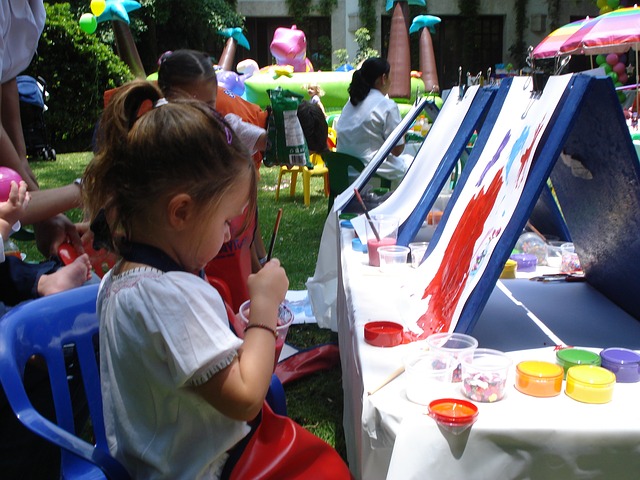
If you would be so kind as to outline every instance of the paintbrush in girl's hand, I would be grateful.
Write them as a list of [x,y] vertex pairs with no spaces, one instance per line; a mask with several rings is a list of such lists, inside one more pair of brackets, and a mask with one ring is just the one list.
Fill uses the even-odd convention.
[[270,242],[268,251],[267,256],[267,262],[271,260],[280,223],[282,216],[282,208],[280,208],[277,213],[277,215],[272,235]]
[[372,231],[374,234],[377,240],[380,241],[380,236],[368,212],[368,210],[357,188],[354,188],[354,192],[358,201],[362,207],[364,211],[364,214],[368,221]]

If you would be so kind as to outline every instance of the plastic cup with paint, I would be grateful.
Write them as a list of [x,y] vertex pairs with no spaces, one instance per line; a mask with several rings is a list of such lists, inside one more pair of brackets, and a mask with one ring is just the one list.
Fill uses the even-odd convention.
[[562,273],[566,273],[568,274],[580,272],[582,271],[582,269],[578,255],[575,251],[574,243],[564,243],[561,247],[562,256],[561,259],[561,265],[560,269]]
[[396,245],[398,231],[399,221],[398,217],[386,215],[372,215],[370,220],[366,221],[367,246],[370,266],[380,267],[380,259],[378,253],[378,247]]
[[453,370],[452,357],[441,352],[432,351],[426,350],[411,354],[403,359],[405,369],[406,389],[407,398],[411,401],[418,404],[426,405],[433,400],[449,393]]
[[[279,305],[278,317],[278,321],[276,329],[277,337],[276,336],[275,355],[275,359],[274,370],[278,362],[282,349],[284,345],[288,330],[294,319],[294,315],[291,309],[284,303]],[[240,324],[236,328],[236,333],[240,338],[244,338],[245,328],[249,323],[250,309],[250,300],[246,300],[240,307],[237,317],[240,321]]]

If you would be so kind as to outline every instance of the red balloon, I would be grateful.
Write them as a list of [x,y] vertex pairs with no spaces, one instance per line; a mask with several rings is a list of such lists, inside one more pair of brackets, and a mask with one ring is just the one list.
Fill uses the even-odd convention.
[[613,53],[606,55],[606,62],[610,65],[612,66],[618,63],[619,61],[618,55],[614,53]]
[[0,201],[3,202],[7,201],[10,191],[11,185],[11,181],[18,183],[22,180],[21,176],[15,171],[7,167],[0,167]]
[[618,74],[618,79],[622,84],[626,84],[627,83],[629,79],[627,73],[625,72]]
[[620,62],[619,62],[613,66],[612,70],[620,75],[621,73],[626,72],[626,67],[624,63]]

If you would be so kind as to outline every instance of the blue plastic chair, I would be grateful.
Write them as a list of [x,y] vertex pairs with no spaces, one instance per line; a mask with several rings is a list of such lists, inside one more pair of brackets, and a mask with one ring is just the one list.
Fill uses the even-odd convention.
[[[7,313],[0,321],[0,380],[6,396],[17,417],[27,428],[61,448],[61,479],[81,479],[129,479],[130,476],[123,466],[109,454],[105,435],[97,353],[98,320],[96,314],[96,300],[98,284],[75,289],[29,302],[16,307]],[[45,418],[32,405],[23,384],[24,368],[34,354],[44,358],[49,376],[56,415],[56,423]],[[83,440],[74,425],[74,415],[68,381],[65,357],[71,346],[74,347],[80,369],[94,434],[95,446]]]
[[[96,300],[99,285],[89,285],[22,304],[9,311],[0,321],[0,381],[10,404],[18,418],[27,428],[61,448],[61,479],[104,479],[123,480],[131,478],[125,468],[110,455],[105,434],[97,352],[99,324],[96,314]],[[44,417],[34,408],[25,391],[23,380],[25,367],[34,354],[43,357],[49,374],[57,424]],[[70,346],[74,346],[88,404],[95,444],[91,444],[81,438],[74,425],[74,415],[68,381],[65,356],[69,351]],[[275,412],[286,417],[286,399],[283,387],[277,376],[273,374],[270,388],[266,400]]]

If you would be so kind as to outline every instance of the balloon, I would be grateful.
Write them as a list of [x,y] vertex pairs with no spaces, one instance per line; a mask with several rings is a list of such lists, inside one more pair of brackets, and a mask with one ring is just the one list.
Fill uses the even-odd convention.
[[10,191],[11,185],[11,181],[18,183],[22,180],[21,176],[17,172],[10,168],[6,167],[0,167],[0,202],[4,202],[8,199]]
[[255,73],[260,69],[256,61],[252,59],[246,59],[239,62],[236,66],[236,71],[241,74],[245,75],[247,78]]
[[628,74],[625,72],[622,73],[618,73],[618,80],[623,84],[625,84],[629,81]]
[[606,55],[606,62],[611,66],[613,66],[618,63],[619,59],[617,54],[613,53]]
[[596,56],[596,62],[598,66],[602,66],[606,61],[606,59],[605,55],[601,54],[600,54]]
[[607,74],[612,80],[614,83],[615,84],[618,80],[618,74],[614,72],[611,72]]
[[620,1],[618,0],[607,0],[607,5],[612,9],[610,10],[615,10],[619,7],[620,3]]
[[84,13],[81,17],[79,21],[80,28],[87,34],[92,34],[96,31],[97,27],[97,19],[93,14],[89,13]]
[[244,82],[240,75],[234,72],[225,70],[220,70],[216,73],[218,85],[230,91],[239,96],[241,96],[244,94],[245,90]]
[[626,94],[625,96],[624,92],[618,91],[617,94],[618,98],[620,103],[624,103],[626,100]]
[[619,62],[614,65],[613,65],[612,69],[619,75],[624,72],[626,72],[626,67],[624,63],[620,62]]
[[607,0],[597,0],[596,4],[599,9],[603,8],[603,7],[607,6]]
[[610,65],[606,63],[602,65],[602,67],[607,75],[611,73],[613,71],[611,65]]
[[599,13],[600,15],[611,12],[612,10],[609,6],[605,6],[599,10]]
[[106,7],[106,3],[105,0],[92,0],[90,4],[90,8],[92,13],[97,17],[101,15],[104,11]]

